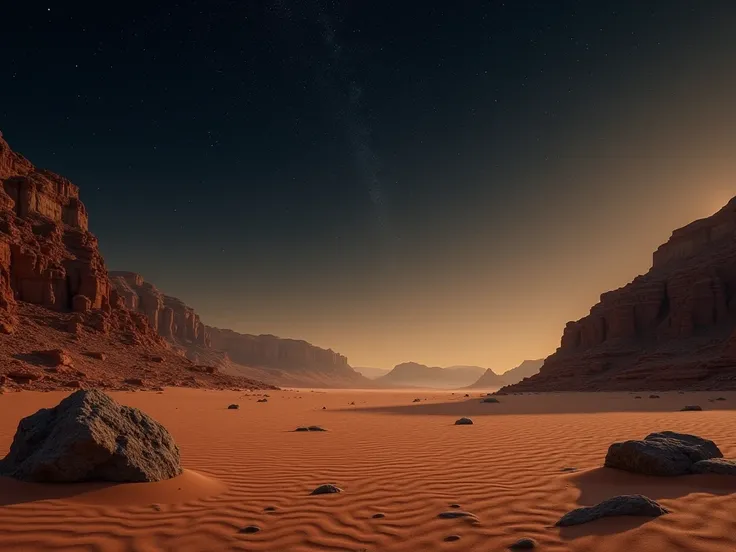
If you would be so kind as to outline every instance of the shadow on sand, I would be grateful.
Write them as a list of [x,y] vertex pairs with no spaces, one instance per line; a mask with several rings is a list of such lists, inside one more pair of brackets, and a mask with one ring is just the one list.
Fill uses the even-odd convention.
[[6,506],[46,500],[52,500],[69,499],[90,493],[119,486],[119,483],[60,483],[52,484],[23,482],[7,477],[0,477],[0,506]]
[[[710,411],[736,410],[736,392],[690,392],[682,395],[676,392],[659,393],[660,399],[648,399],[648,393],[633,394],[623,393],[550,393],[546,394],[498,396],[499,403],[483,403],[479,393],[470,398],[460,397],[443,402],[409,402],[404,405],[397,405],[344,409],[340,411],[376,414],[412,415],[429,416],[466,416],[568,414],[624,412],[671,412],[686,416],[701,415]],[[700,405],[704,412],[678,412],[685,405]],[[425,394],[430,400],[447,398],[447,393]],[[716,401],[719,396],[727,400]]]
[[[716,475],[689,475],[674,477],[660,477],[635,474],[609,468],[597,468],[565,477],[581,491],[577,502],[581,506],[591,506],[618,495],[640,494],[656,501],[679,498],[692,494],[701,493],[713,495],[728,495],[736,492],[736,478]],[[624,532],[651,522],[654,518],[623,516],[619,517],[603,519],[583,525],[561,528],[559,533],[563,538],[571,539],[592,535],[606,535]]]

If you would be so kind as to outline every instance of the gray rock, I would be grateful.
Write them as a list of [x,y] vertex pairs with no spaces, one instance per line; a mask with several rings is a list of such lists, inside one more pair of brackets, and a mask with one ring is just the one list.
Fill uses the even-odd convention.
[[497,398],[493,397],[485,397],[482,402],[485,403],[500,403],[500,402]]
[[536,541],[530,538],[523,538],[511,544],[508,548],[512,550],[525,550],[534,549],[536,546]]
[[325,484],[319,486],[310,493],[312,495],[333,494],[342,492],[342,489],[332,484]]
[[138,409],[120,405],[100,390],[79,390],[62,400],[56,407],[41,410],[21,420],[8,454],[0,463],[0,475],[31,482],[71,482],[94,481],[127,482],[149,482],[169,479],[182,473],[179,450],[169,432],[160,424]]
[[308,431],[317,432],[323,432],[328,431],[320,426],[314,425],[312,425],[307,427]]
[[646,475],[669,476],[683,475],[691,472],[694,463],[703,460],[723,457],[722,453],[713,442],[696,436],[671,432],[661,432],[648,435],[644,440],[633,440],[613,444],[609,447],[604,466]]
[[455,423],[455,425],[473,425],[473,421],[470,418],[465,417],[458,419]]
[[247,534],[252,534],[256,533],[260,531],[259,527],[254,525],[250,525],[245,527],[240,530],[240,533]]
[[655,501],[641,495],[623,495],[608,499],[592,507],[584,507],[576,509],[564,515],[555,525],[563,527],[584,524],[604,517],[623,516],[634,516],[657,517],[670,512]]
[[711,458],[713,459],[702,460],[694,463],[691,469],[692,473],[703,474],[736,475],[736,462],[720,458]]
[[308,432],[309,430],[309,428],[304,426],[300,426],[295,429],[296,432]]
[[680,409],[680,411],[701,411],[704,409],[698,405],[687,405]]
[[228,407],[228,409],[233,409],[231,410],[239,409],[239,405],[237,404],[230,404]]

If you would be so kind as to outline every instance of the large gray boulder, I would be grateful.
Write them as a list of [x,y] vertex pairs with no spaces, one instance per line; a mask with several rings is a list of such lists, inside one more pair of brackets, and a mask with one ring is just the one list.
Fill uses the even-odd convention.
[[649,498],[642,495],[623,495],[608,499],[592,507],[584,507],[573,510],[564,515],[555,525],[563,527],[584,524],[604,517],[621,516],[633,516],[656,517],[668,513],[668,510]]
[[8,454],[0,463],[0,475],[31,482],[70,482],[93,481],[126,482],[149,482],[169,479],[182,473],[179,450],[169,432],[160,424],[138,409],[120,405],[100,390],[80,390],[65,398],[55,408],[43,409],[21,420]]
[[609,447],[604,466],[646,475],[667,476],[674,476],[693,473],[693,465],[697,462],[714,458],[723,458],[722,453],[712,441],[691,435],[666,431],[650,434],[642,440],[632,440],[613,444]]

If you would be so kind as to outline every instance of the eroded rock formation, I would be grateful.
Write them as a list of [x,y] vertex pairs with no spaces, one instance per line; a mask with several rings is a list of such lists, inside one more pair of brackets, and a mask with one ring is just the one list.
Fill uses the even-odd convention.
[[511,391],[542,390],[653,389],[684,388],[736,388],[736,228],[736,197],[717,213],[674,231],[670,239],[654,252],[652,269],[622,288],[603,294],[588,316],[566,325],[558,351],[546,359],[539,374],[507,389]]
[[199,315],[191,308],[178,299],[164,294],[152,284],[144,281],[141,275],[131,272],[110,272],[110,279],[115,289],[120,296],[126,308],[143,313],[147,318],[152,327],[156,329],[161,336],[171,341],[178,341],[198,344],[205,347],[209,347],[210,343],[209,335],[205,326],[200,320]]

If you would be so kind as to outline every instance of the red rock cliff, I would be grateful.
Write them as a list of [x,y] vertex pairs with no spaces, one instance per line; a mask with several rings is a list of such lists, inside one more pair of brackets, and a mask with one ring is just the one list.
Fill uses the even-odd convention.
[[654,252],[652,269],[622,288],[603,294],[588,316],[566,325],[559,349],[545,361],[540,373],[508,389],[513,391],[544,390],[707,388],[736,388],[736,286],[736,197],[717,213],[674,231],[670,239]]
[[126,308],[143,313],[147,318],[152,327],[156,329],[160,335],[170,341],[176,341],[184,343],[193,343],[206,347],[210,347],[210,341],[208,333],[198,314],[191,308],[178,299],[164,294],[153,285],[145,281],[141,275],[131,272],[110,272],[110,279],[115,289],[120,296]]
[[231,330],[208,327],[213,348],[225,351],[234,362],[246,366],[280,369],[288,371],[297,370],[313,370],[323,372],[335,372],[348,371],[355,373],[349,365],[346,357],[330,349],[324,349],[313,345],[305,341],[281,338],[271,335],[255,335],[241,334]]
[[96,239],[88,230],[88,218],[84,205],[79,201],[79,189],[66,179],[48,171],[38,169],[22,156],[12,151],[0,134],[0,231],[0,308],[11,313],[16,300],[37,304],[59,311],[72,309],[74,298],[78,296],[87,297],[90,308],[106,308],[110,306],[110,288],[104,262],[99,252]]

